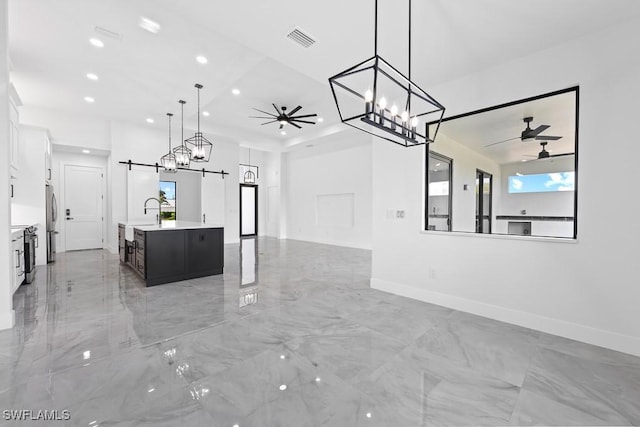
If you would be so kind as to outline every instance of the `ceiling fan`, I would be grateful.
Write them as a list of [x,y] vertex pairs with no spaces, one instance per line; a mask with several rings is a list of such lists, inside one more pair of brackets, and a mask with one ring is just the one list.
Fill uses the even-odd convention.
[[533,155],[523,155],[526,157],[534,157],[537,159],[544,159],[548,158],[565,156],[574,154],[575,153],[570,153],[556,154],[554,155],[550,154],[550,152],[546,150],[546,145],[549,143],[545,141],[540,143],[542,149],[538,154],[537,156]]
[[266,115],[267,116],[249,116],[253,118],[265,119],[270,120],[260,125],[264,125],[277,122],[281,123],[279,129],[282,129],[286,124],[290,124],[299,129],[302,127],[297,123],[312,124],[316,124],[316,121],[302,120],[301,119],[316,117],[318,114],[311,114],[295,116],[293,115],[303,107],[299,106],[287,113],[287,107],[283,106],[279,109],[274,102],[273,106],[277,114],[270,113],[253,107],[253,109]]
[[529,126],[533,120],[533,117],[526,117],[522,120],[526,123],[526,128],[522,131],[520,136],[511,138],[493,143],[485,146],[485,148],[500,144],[506,142],[518,139],[522,141],[537,140],[549,141],[553,141],[558,140],[562,138],[561,136],[539,135],[550,127],[549,125],[539,125],[537,128],[533,129]]

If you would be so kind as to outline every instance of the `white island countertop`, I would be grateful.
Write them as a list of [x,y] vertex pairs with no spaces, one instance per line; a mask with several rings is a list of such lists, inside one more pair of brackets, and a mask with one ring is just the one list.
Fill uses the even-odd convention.
[[166,230],[189,229],[197,229],[220,228],[224,228],[224,225],[221,224],[192,222],[188,221],[164,221],[160,224],[143,224],[121,223],[122,225],[143,231],[159,231]]

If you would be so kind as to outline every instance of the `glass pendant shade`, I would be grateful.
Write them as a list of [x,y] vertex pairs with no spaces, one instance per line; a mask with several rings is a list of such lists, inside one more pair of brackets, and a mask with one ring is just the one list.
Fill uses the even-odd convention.
[[177,168],[176,155],[172,152],[171,141],[171,121],[172,113],[167,113],[168,118],[169,122],[169,149],[168,153],[161,157],[160,162],[165,172],[172,173],[177,173]]
[[254,184],[256,178],[254,173],[250,170],[249,170],[245,172],[243,176],[243,183],[248,184]]
[[[176,165],[179,167],[189,168],[192,154],[190,149],[182,142],[181,145],[173,149],[173,153],[176,159]],[[181,109],[182,113],[181,114],[182,119],[181,134],[182,136],[180,141],[184,141],[184,105],[186,102],[180,99]]]
[[377,49],[377,0],[375,6],[376,12],[374,56],[329,78],[331,88],[341,121],[346,124],[376,136],[406,147],[427,144],[434,141],[446,108],[411,80],[411,0],[409,0],[409,77],[407,77],[378,54]]
[[200,90],[203,86],[197,83],[195,86],[198,92],[198,108],[197,131],[194,136],[185,140],[185,144],[191,150],[191,160],[195,162],[207,162],[209,161],[213,145],[210,141],[205,138],[200,130]]

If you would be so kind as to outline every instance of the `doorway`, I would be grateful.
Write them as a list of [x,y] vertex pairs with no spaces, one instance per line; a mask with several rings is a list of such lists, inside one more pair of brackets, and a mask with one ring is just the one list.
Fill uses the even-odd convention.
[[246,237],[257,236],[258,230],[258,186],[250,184],[240,184],[240,237]]
[[491,234],[492,201],[492,175],[477,168],[476,173],[476,233]]
[[65,165],[64,172],[64,210],[66,250],[82,250],[103,248],[103,169],[98,167]]

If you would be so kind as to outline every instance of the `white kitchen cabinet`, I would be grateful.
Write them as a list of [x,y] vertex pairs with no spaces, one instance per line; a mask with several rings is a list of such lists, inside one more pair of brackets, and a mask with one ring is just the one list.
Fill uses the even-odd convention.
[[12,256],[14,271],[11,289],[11,296],[23,282],[25,278],[25,266],[24,243],[24,229],[16,229],[12,231]]
[[10,156],[10,168],[11,178],[17,178],[19,167],[19,129],[18,125],[19,121],[19,117],[17,108],[11,101],[9,104],[10,117],[9,124],[9,134]]
[[51,184],[52,178],[52,145],[51,140],[48,134],[45,134],[44,139],[45,161],[45,184]]
[[19,124],[19,113],[17,107],[22,105],[21,101],[13,84],[10,84],[9,97],[9,133],[10,163],[10,174],[11,178],[17,178],[19,169],[19,143],[20,139]]

